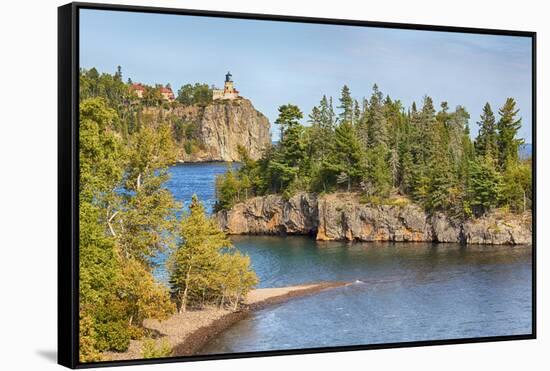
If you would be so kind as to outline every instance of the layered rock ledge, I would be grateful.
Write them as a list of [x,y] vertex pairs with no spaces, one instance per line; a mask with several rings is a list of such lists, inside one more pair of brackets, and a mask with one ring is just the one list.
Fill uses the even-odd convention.
[[320,195],[309,193],[299,193],[287,200],[278,194],[252,198],[236,205],[231,210],[218,212],[215,217],[223,230],[230,234],[273,235],[310,235],[321,241],[333,241],[337,240],[358,241],[448,242],[474,244],[514,245],[531,243],[532,229],[532,220],[531,213],[515,214],[496,211],[479,218],[458,222],[442,213],[428,214],[420,206],[410,203],[399,205],[383,205],[375,206],[361,203],[359,195],[352,193],[339,193]]

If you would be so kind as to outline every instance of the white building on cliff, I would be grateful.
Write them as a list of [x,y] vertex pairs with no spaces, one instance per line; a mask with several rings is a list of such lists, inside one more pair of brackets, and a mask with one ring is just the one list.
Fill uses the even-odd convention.
[[229,71],[225,76],[224,89],[213,89],[213,100],[233,100],[239,97],[239,93],[234,87],[233,82],[231,78],[232,76]]

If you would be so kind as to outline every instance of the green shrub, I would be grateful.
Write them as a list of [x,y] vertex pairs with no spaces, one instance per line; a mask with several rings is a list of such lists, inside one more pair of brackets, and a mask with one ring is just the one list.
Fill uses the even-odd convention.
[[186,141],[184,144],[184,149],[186,153],[187,154],[191,154],[193,151],[193,146],[191,141]]
[[119,352],[123,352],[127,350],[129,345],[131,335],[129,329],[129,327],[126,321],[121,320],[114,322],[107,322],[96,324],[95,330],[96,332],[96,348],[100,351],[106,351],[111,350]]
[[186,139],[191,140],[199,138],[200,130],[198,123],[194,122],[189,122],[185,124],[184,133]]
[[400,198],[390,198],[386,200],[385,200],[384,204],[391,206],[403,207],[410,204],[411,202],[408,198],[402,197],[398,197]]
[[161,341],[157,341],[153,339],[148,339],[143,341],[142,348],[142,358],[147,359],[168,357],[172,355],[172,349],[170,345],[166,339],[162,339]]
[[92,362],[101,360],[101,355],[96,349],[96,335],[94,327],[93,319],[88,315],[84,315],[81,313],[80,321],[79,334],[79,347],[80,353],[79,357],[81,362]]
[[384,199],[379,196],[369,195],[362,194],[359,199],[360,204],[364,204],[372,206],[379,206],[383,204],[383,200]]

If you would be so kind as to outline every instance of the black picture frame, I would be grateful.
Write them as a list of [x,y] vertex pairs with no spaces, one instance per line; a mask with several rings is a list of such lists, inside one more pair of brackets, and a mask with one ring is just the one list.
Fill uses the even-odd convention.
[[[535,339],[537,327],[537,315],[536,274],[537,270],[536,227],[536,162],[537,158],[536,125],[537,80],[536,73],[536,32],[459,27],[337,19],[213,11],[88,3],[69,3],[58,8],[58,363],[69,368],[82,368],[194,361],[332,352],[441,345]],[[498,336],[394,343],[267,351],[214,355],[204,355],[147,359],[80,363],[78,355],[79,335],[78,311],[79,257],[78,189],[79,179],[78,135],[79,49],[79,12],[82,9],[199,16],[338,25],[345,25],[400,29],[435,31],[460,33],[530,37],[532,44],[532,155],[533,173],[532,182],[533,192],[532,215],[532,333],[523,335]]]

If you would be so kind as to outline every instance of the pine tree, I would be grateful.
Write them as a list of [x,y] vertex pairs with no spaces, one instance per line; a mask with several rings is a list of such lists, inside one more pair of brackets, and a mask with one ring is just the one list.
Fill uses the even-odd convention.
[[449,144],[450,140],[450,131],[453,127],[450,123],[450,116],[447,112],[447,105],[443,104],[441,109],[437,114],[434,119],[426,128],[431,139],[431,150],[427,159],[428,160],[426,172],[430,180],[427,199],[425,205],[428,210],[447,210],[450,200],[450,194],[455,186],[455,173],[453,165],[453,161]]
[[329,96],[328,111],[328,121],[333,129],[335,129],[335,128],[338,123],[338,119],[334,110],[333,100],[332,95],[330,98]]
[[450,116],[448,103],[447,101],[443,101],[440,105],[440,111],[437,113],[436,118],[439,122],[442,122],[445,126],[448,122]]
[[280,134],[281,132],[280,140],[282,141],[284,137],[285,132],[290,128],[299,125],[299,120],[303,119],[303,115],[298,106],[290,104],[286,104],[288,105],[283,105],[279,107],[278,112],[279,110],[279,115],[275,122],[280,128]]
[[341,91],[340,104],[341,105],[337,107],[342,111],[339,115],[340,122],[348,122],[353,123],[354,107],[354,102],[352,97],[348,86],[344,85]]
[[288,104],[279,108],[279,116],[276,121],[283,129],[283,135],[278,148],[273,154],[272,158],[269,164],[270,173],[272,178],[271,182],[278,191],[283,191],[288,189],[291,184],[296,183],[301,167],[304,163],[307,152],[303,137],[304,127],[297,121],[302,118],[302,113],[297,106]]
[[323,130],[328,133],[333,132],[336,124],[336,118],[333,107],[332,102],[332,97],[327,98],[324,94],[319,104],[320,116],[320,125]]
[[387,156],[388,158],[388,150],[383,144],[378,144],[378,145],[368,150],[367,153],[368,170],[367,177],[370,188],[371,186],[370,194],[378,197],[386,197],[388,196],[392,186],[392,180],[391,169],[388,165]]
[[504,169],[508,166],[512,166],[518,162],[518,156],[519,146],[523,143],[523,139],[516,139],[516,135],[521,127],[521,118],[516,118],[519,111],[516,107],[516,101],[512,98],[508,98],[503,106],[499,110],[500,119],[497,124],[498,133],[499,161],[499,168]]
[[369,104],[368,99],[363,98],[361,112],[357,122],[355,123],[357,134],[362,146],[365,148],[367,148],[369,140],[368,126]]
[[311,125],[312,126],[316,126],[320,127],[321,125],[322,118],[321,115],[321,111],[318,106],[314,106],[312,109],[312,112],[310,113],[308,121]]
[[341,183],[347,183],[347,190],[350,191],[353,184],[359,182],[365,171],[365,157],[356,133],[354,128],[349,121],[344,121],[336,128],[335,135],[335,162],[333,167],[337,172]]
[[423,105],[420,111],[417,110],[414,102],[413,104],[410,116],[411,130],[411,152],[413,159],[413,166],[411,180],[411,192],[415,200],[425,205],[428,205],[431,179],[429,171],[431,162],[436,159],[436,152],[433,146],[436,136],[436,125],[435,111],[431,97],[425,96],[423,100]]
[[402,123],[402,107],[400,101],[394,101],[387,95],[383,104],[383,110],[386,123],[387,130],[388,136],[388,140],[387,144],[390,149],[395,151],[397,150],[398,142],[400,139],[399,134],[400,126]]
[[115,73],[114,78],[117,80],[122,81],[122,69],[120,65],[117,66],[117,71]]
[[392,187],[396,187],[399,173],[399,166],[400,168],[398,150],[394,148],[390,150],[390,154],[388,163],[391,175],[392,183]]
[[432,98],[425,95],[422,109],[420,113],[420,122],[422,135],[420,141],[422,148],[422,155],[423,163],[426,165],[437,155],[434,150],[433,144],[436,139],[437,133],[435,111]]
[[388,143],[388,134],[386,120],[384,113],[382,98],[383,99],[382,93],[378,89],[376,83],[373,87],[373,92],[370,101],[368,119],[368,143],[371,148],[381,146],[387,149]]
[[479,127],[478,135],[475,141],[475,148],[477,156],[488,157],[494,160],[498,160],[499,156],[498,140],[496,120],[489,103],[486,103],[484,107],[478,123]]
[[308,149],[307,151],[310,158],[315,161],[324,160],[327,153],[327,142],[331,139],[325,135],[327,135],[326,130],[324,129],[322,121],[323,121],[322,112],[317,106],[314,106],[311,113],[310,113],[308,122],[310,123],[310,127],[307,133],[308,135],[307,145]]
[[464,107],[458,105],[453,113],[449,114],[447,122],[448,137],[449,153],[453,164],[459,164],[464,154],[465,149],[466,151],[464,140],[468,140],[468,145],[472,145],[470,135],[468,123],[470,116]]
[[493,163],[483,158],[479,158],[474,161],[470,161],[470,177],[468,187],[468,196],[469,202],[475,215],[482,215],[492,208],[497,206],[500,202],[503,188],[502,177],[500,173],[495,168]]
[[358,125],[361,119],[362,114],[359,106],[359,102],[356,100],[354,100],[354,104],[353,115],[352,123],[356,126]]
[[281,143],[281,152],[285,163],[292,167],[299,167],[304,159],[305,157],[305,148],[303,140],[303,126],[297,125],[289,128],[286,132],[284,140]]
[[407,194],[412,191],[413,174],[414,164],[412,152],[411,139],[412,135],[411,134],[412,130],[407,118],[404,123],[400,128],[399,136],[400,140],[398,143],[399,167],[398,177],[399,187],[401,192]]
[[332,128],[333,124],[331,120],[330,113],[329,101],[325,94],[320,101],[319,106],[319,126],[323,128]]
[[426,206],[428,210],[440,210],[442,211],[448,209],[451,205],[451,199],[450,195],[456,187],[456,181],[452,167],[452,166],[446,153],[442,153],[442,156],[439,161],[433,162],[430,168],[429,175],[430,181]]

